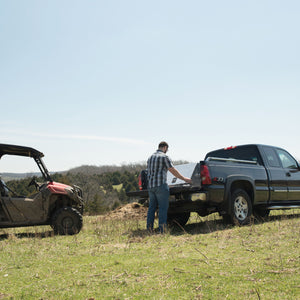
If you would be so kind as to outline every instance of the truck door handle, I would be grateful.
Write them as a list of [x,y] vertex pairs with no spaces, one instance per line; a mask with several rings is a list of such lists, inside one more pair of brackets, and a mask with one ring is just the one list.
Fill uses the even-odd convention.
[[288,172],[287,171],[286,176],[290,177],[292,175],[290,174],[292,173]]

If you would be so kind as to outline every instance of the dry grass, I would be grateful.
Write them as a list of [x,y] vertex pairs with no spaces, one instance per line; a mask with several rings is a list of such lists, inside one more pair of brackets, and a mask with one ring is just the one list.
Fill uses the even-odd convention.
[[[194,214],[186,227],[171,230],[166,234],[148,234],[145,228],[145,212],[142,208],[126,207],[104,217],[85,217],[83,231],[74,236],[54,236],[49,227],[35,227],[0,230],[0,299],[294,299],[300,298],[300,211],[274,212],[269,220],[263,223],[257,222],[245,227],[234,227],[225,225],[217,215],[201,218]],[[131,216],[130,209],[134,212],[140,211],[141,218]]]

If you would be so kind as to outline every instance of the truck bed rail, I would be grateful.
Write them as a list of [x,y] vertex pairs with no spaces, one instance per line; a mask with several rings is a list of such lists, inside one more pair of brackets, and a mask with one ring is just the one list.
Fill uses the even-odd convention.
[[213,157],[209,157],[205,160],[210,161],[221,161],[226,162],[241,163],[257,165],[258,164],[257,161],[244,160],[240,160],[231,158],[225,158]]

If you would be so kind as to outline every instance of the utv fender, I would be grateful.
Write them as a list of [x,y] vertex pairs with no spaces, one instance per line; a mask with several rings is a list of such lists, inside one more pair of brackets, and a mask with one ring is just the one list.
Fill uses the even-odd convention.
[[224,209],[227,213],[231,211],[231,203],[230,199],[232,194],[235,190],[240,189],[244,190],[249,196],[253,205],[254,201],[255,203],[255,198],[256,194],[255,189],[255,184],[253,178],[249,176],[241,175],[231,175],[233,176],[228,176],[225,183],[224,200]]

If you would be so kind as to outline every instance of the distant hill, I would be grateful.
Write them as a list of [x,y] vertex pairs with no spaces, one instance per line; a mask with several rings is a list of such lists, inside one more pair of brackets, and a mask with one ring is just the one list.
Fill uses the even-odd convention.
[[[78,167],[73,168],[69,170],[65,171],[50,172],[50,174],[78,174],[78,173],[86,175],[100,175],[105,173],[120,172],[124,172],[126,171],[131,173],[136,171],[140,172],[141,170],[146,168],[146,164],[134,164],[119,166],[108,165],[104,166],[83,165]],[[12,180],[18,180],[26,178],[35,176],[40,177],[42,176],[40,172],[18,173],[10,173],[2,172],[4,173],[0,173],[1,178],[6,182]]]
[[[104,173],[123,172],[127,171],[128,172],[139,172],[144,169],[146,169],[146,162],[140,162],[142,163],[128,164],[120,166],[108,165],[99,166],[89,165],[85,165],[70,169],[69,171],[63,172],[59,172],[62,173],[68,173],[75,174],[80,173],[88,175],[100,175]],[[188,161],[184,161],[180,160],[181,161],[175,161],[173,162],[175,166],[181,164],[188,163]]]
[[[93,165],[84,165],[77,167],[71,169],[66,171],[62,171],[50,172],[50,174],[73,174],[96,175],[100,175],[106,173],[121,172],[121,173],[126,171],[131,173],[135,172],[139,172],[146,168],[146,162],[140,162],[142,163],[128,164],[120,166],[110,165],[97,166]],[[39,177],[42,176],[40,172],[32,173],[0,173],[1,178],[5,181],[22,179],[35,176]],[[174,165],[182,164],[185,163],[189,163],[186,161],[174,161]]]
[[41,173],[35,173],[31,172],[33,173],[1,173],[1,177],[4,181],[17,180],[26,178],[36,176],[41,176]]
[[68,173],[75,174],[79,173],[89,175],[100,175],[104,173],[120,172],[129,171],[127,172],[132,172],[141,171],[141,170],[146,168],[146,164],[141,163],[139,164],[131,164],[119,166],[110,165],[98,166],[88,165],[84,165],[79,167],[73,168],[65,172]]

